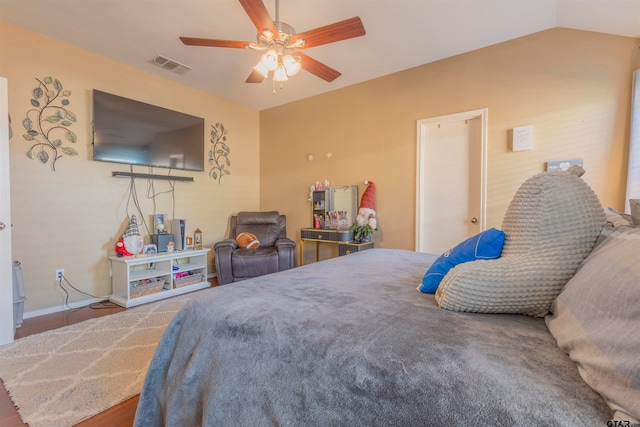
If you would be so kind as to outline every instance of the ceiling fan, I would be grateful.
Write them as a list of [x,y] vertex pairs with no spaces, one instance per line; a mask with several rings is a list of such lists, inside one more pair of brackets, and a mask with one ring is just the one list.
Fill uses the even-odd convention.
[[299,49],[305,49],[365,35],[365,30],[360,18],[356,17],[297,34],[291,26],[279,20],[279,1],[276,0],[276,20],[272,20],[262,0],[239,0],[241,4],[258,31],[257,43],[250,42],[188,37],[180,37],[184,45],[264,50],[265,52],[247,79],[246,83],[260,83],[271,74],[274,81],[284,81],[297,72],[301,68],[329,82],[335,80],[341,73],[299,51]]

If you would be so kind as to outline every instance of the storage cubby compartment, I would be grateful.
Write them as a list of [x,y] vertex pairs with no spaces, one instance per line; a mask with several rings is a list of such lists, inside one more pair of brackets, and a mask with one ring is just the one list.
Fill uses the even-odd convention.
[[126,257],[109,257],[111,263],[112,293],[109,300],[124,307],[129,307],[196,290],[211,286],[207,280],[207,255],[209,248],[198,250],[188,250],[141,257],[130,256]]

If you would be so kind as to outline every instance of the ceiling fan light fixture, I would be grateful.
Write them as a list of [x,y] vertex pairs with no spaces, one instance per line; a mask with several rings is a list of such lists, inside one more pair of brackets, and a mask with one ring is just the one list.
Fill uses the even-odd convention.
[[282,63],[285,69],[288,76],[292,76],[296,74],[296,73],[300,71],[301,67],[300,61],[293,56],[288,54],[283,57]]
[[281,82],[289,80],[287,74],[286,70],[282,64],[278,66],[278,67],[274,72],[273,76],[273,80],[276,81]]
[[260,61],[252,68],[259,73],[265,78],[267,78],[269,73],[269,71],[264,65],[262,62],[263,61]]
[[264,66],[264,67],[270,71],[274,71],[278,67],[279,59],[279,55],[275,50],[271,49],[261,56],[261,62]]
[[275,21],[271,18],[264,4],[264,0],[239,0],[242,6],[258,32],[256,42],[211,39],[196,37],[179,37],[185,45],[260,50],[264,53],[247,79],[245,83],[260,83],[271,74],[272,80],[281,82],[298,73],[302,69],[328,82],[335,80],[341,73],[297,50],[314,47],[362,36],[366,33],[360,17],[355,17],[320,27],[297,34],[294,27],[279,20],[279,0],[275,0]]

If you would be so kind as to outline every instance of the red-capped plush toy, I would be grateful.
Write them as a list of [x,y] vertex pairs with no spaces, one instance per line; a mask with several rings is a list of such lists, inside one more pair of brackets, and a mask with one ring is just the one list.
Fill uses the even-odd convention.
[[375,184],[371,181],[364,181],[367,186],[362,196],[360,207],[356,219],[356,223],[360,226],[369,225],[373,230],[377,229],[377,225],[375,205]]
[[118,257],[129,256],[133,255],[126,250],[124,243],[124,239],[121,237],[116,243],[116,253]]

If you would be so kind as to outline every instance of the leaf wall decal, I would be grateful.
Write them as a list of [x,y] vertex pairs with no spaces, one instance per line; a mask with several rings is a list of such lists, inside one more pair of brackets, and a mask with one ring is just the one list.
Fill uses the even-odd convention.
[[63,152],[65,154],[73,156],[78,155],[78,152],[72,147],[61,147],[61,149]]
[[[30,101],[33,108],[27,111],[27,117],[21,122],[27,132],[22,136],[25,140],[31,142],[32,146],[26,154],[32,159],[37,159],[44,164],[51,160],[51,169],[55,172],[55,164],[64,154],[77,157],[78,153],[75,148],[63,146],[66,141],[76,143],[78,138],[76,134],[68,128],[77,122],[77,116],[65,108],[70,104],[70,100],[66,98],[71,95],[71,90],[64,90],[61,81],[48,76],[41,79],[35,78],[39,85],[32,90]],[[40,141],[35,137],[41,137]],[[46,109],[48,114],[44,113]]]
[[68,130],[66,134],[67,139],[71,142],[74,143],[77,141],[77,136],[72,131]]
[[209,176],[220,183],[223,176],[230,175],[230,171],[224,167],[226,166],[230,166],[230,158],[229,160],[230,148],[225,143],[227,140],[226,131],[223,124],[217,123],[213,125],[210,134],[210,141],[212,145],[208,152],[209,156],[208,163],[212,166],[209,172]]
[[43,150],[39,152],[38,155],[39,160],[43,163],[47,163],[49,159],[49,156],[47,152]]

